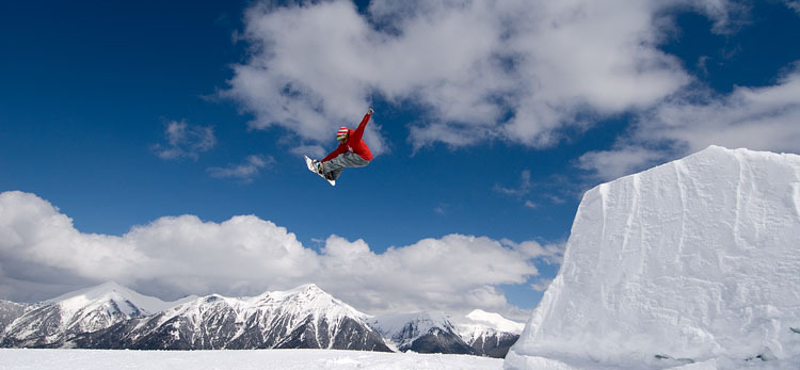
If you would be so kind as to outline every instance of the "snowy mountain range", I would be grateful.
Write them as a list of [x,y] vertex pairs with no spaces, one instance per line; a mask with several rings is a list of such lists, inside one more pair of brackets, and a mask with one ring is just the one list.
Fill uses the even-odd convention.
[[172,350],[213,349],[310,348],[380,351],[411,351],[423,353],[454,353],[502,357],[518,336],[519,331],[506,333],[501,321],[481,325],[466,318],[467,326],[455,326],[444,313],[424,313],[371,317],[340,301],[313,284],[305,285],[286,291],[268,292],[258,296],[245,298],[232,298],[214,294],[202,297],[190,297],[174,302],[164,302],[156,298],[145,296],[113,282],[67,294],[30,306],[0,300],[0,346],[11,347],[126,349],[168,349]]
[[305,285],[285,292],[270,292],[255,297],[241,299],[210,295],[176,306],[154,315],[118,323],[98,332],[86,333],[74,339],[75,345],[82,348],[137,349],[246,349],[269,348],[310,348],[390,351],[378,334],[364,322],[365,315],[329,295],[314,285]]
[[410,351],[421,353],[467,354],[503,358],[519,337],[525,325],[505,319],[501,315],[487,312],[482,310],[475,310],[454,324],[452,318],[442,312],[422,312],[407,314],[397,314],[377,316],[372,318],[369,322],[387,341],[399,351],[403,352]]
[[[15,320],[5,326],[1,343],[3,347],[62,347],[72,338],[78,335],[104,329],[115,324],[136,318],[145,317],[161,311],[179,302],[166,303],[156,298],[142,295],[113,282],[110,282],[99,286],[66,294],[26,308]],[[15,312],[20,313],[18,307]]]

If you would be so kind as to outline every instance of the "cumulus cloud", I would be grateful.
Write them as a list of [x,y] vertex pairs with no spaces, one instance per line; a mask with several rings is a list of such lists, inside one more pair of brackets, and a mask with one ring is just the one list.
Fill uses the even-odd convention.
[[225,167],[212,167],[207,169],[207,173],[212,177],[221,179],[230,178],[236,179],[246,183],[252,182],[254,177],[258,175],[260,171],[264,168],[272,165],[275,161],[273,157],[266,157],[259,155],[251,155],[246,157],[244,163],[238,164],[230,164]]
[[773,86],[753,88],[749,87],[737,87],[730,95],[722,97],[713,97],[701,102],[695,102],[692,97],[680,98],[661,105],[653,111],[641,117],[635,136],[648,141],[665,140],[676,142],[684,146],[690,151],[696,151],[713,144],[731,147],[748,147],[752,149],[783,151],[797,151],[800,140],[800,95],[800,71],[795,70],[780,79],[779,83]]
[[[587,0],[543,1],[515,0],[371,1],[367,14],[360,14],[350,0],[293,3],[283,6],[263,0],[247,10],[241,39],[253,47],[247,62],[234,66],[234,75],[222,95],[239,102],[245,111],[255,114],[250,126],[261,129],[278,126],[285,128],[310,143],[325,141],[340,123],[355,121],[376,95],[395,105],[409,104],[422,109],[424,116],[411,124],[409,139],[416,149],[436,142],[455,147],[474,144],[480,140],[497,139],[538,147],[553,146],[563,138],[564,128],[585,129],[601,117],[649,107],[686,86],[691,80],[676,58],[658,50],[672,23],[664,16],[670,8],[694,9],[713,17],[719,30],[729,23],[731,4],[727,1],[662,1],[618,0],[599,2]],[[366,140],[378,141],[382,134],[373,127]]]
[[[130,232],[120,237],[79,232],[74,226],[72,220],[51,204],[33,194],[20,192],[0,192],[0,262],[3,282],[13,285],[13,280],[30,281],[46,284],[60,284],[65,281],[77,285],[90,281],[99,282],[114,280],[140,288],[149,285],[136,283],[147,280],[160,289],[160,294],[205,293],[217,291],[247,290],[247,284],[281,284],[292,278],[306,274],[315,268],[315,252],[305,248],[286,229],[253,216],[236,216],[222,223],[204,222],[195,216],[163,217],[149,224],[132,228]],[[254,282],[255,276],[264,280]]]
[[592,151],[584,154],[577,160],[577,166],[584,170],[591,171],[593,175],[603,180],[612,180],[645,169],[655,162],[663,159],[668,154],[658,151],[635,146],[622,146],[611,150],[601,151]]
[[507,239],[502,239],[500,242],[524,254],[529,259],[539,259],[548,264],[561,264],[566,246],[566,243],[557,243],[542,245],[535,241],[526,241],[521,243],[517,243]]
[[374,254],[363,240],[351,242],[335,236],[328,239],[321,255],[323,274],[329,278],[331,288],[340,293],[345,300],[364,306],[371,306],[378,310],[407,311],[419,309],[422,301],[428,309],[465,311],[467,307],[484,306],[491,310],[508,310],[508,304],[502,292],[496,288],[501,284],[523,284],[529,276],[538,274],[526,245],[509,244],[487,238],[461,235],[449,235],[439,239],[426,239],[409,246],[392,248],[381,254]]
[[[713,23],[712,33],[734,33],[748,22],[748,3],[726,0],[683,1],[631,0],[594,1],[586,0],[480,0],[403,1],[373,0],[364,14],[349,0],[311,2],[291,2],[286,6],[263,0],[247,9],[241,39],[252,47],[247,61],[234,67],[234,75],[222,95],[238,102],[244,110],[253,114],[252,128],[282,127],[302,139],[304,146],[317,152],[340,123],[355,121],[375,96],[395,105],[417,108],[421,113],[409,126],[409,140],[415,150],[440,142],[453,148],[472,145],[489,140],[501,140],[543,149],[557,144],[569,133],[584,131],[606,118],[629,112],[640,117],[633,130],[609,150],[587,153],[576,164],[606,180],[711,144],[785,150],[793,140],[793,129],[785,130],[786,122],[793,122],[791,96],[795,78],[792,73],[772,87],[738,88],[729,96],[701,96],[696,79],[689,75],[676,57],[663,52],[659,47],[677,32],[673,15],[689,11],[705,14]],[[378,124],[367,132],[368,144],[386,148]],[[782,0],[787,7],[798,11],[797,0]],[[770,95],[779,98],[771,104],[761,100]],[[753,107],[760,115],[746,113]]]
[[165,131],[166,144],[155,144],[152,149],[161,158],[167,160],[186,158],[197,160],[200,154],[208,151],[216,145],[217,140],[212,126],[200,126],[190,125],[183,120],[168,122]]
[[375,253],[364,240],[350,241],[334,235],[325,240],[319,251],[304,246],[287,229],[254,216],[237,216],[220,223],[203,221],[195,216],[162,217],[149,224],[134,227],[122,236],[82,233],[74,227],[72,220],[48,202],[33,194],[20,192],[0,192],[0,284],[5,298],[30,300],[48,298],[69,290],[111,280],[117,281],[143,293],[171,300],[184,295],[217,293],[235,296],[259,294],[267,290],[284,289],[311,282],[360,309],[372,313],[434,309],[458,313],[480,308],[521,318],[519,309],[509,304],[499,286],[505,284],[525,284],[530,277],[538,275],[534,260],[559,261],[563,253],[560,246],[541,245],[535,241],[517,242],[455,234],[436,239],[425,239],[411,245],[391,248],[382,253]]
[[[158,286],[173,293],[190,293],[205,294],[213,292],[232,294],[241,293],[253,293],[272,285],[291,285],[291,280],[308,275],[318,266],[313,251],[302,246],[293,234],[271,222],[262,220],[254,216],[237,216],[221,223],[204,222],[192,214],[178,217],[164,217],[148,225],[135,227],[121,238],[148,259],[140,264],[135,274],[124,280],[133,283],[136,287],[139,280],[158,282]],[[110,274],[105,280],[116,278]]]
[[587,153],[579,159],[579,167],[594,171],[603,179],[611,179],[639,170],[656,162],[671,159],[701,150],[712,144],[733,148],[744,147],[757,150],[767,150],[779,152],[797,152],[800,148],[800,76],[800,71],[797,67],[784,75],[774,86],[758,87],[738,87],[728,95],[720,96],[709,93],[701,94],[695,93],[678,96],[640,115],[629,134],[621,138],[612,150]]
[[800,0],[784,0],[784,2],[787,6],[800,14]]

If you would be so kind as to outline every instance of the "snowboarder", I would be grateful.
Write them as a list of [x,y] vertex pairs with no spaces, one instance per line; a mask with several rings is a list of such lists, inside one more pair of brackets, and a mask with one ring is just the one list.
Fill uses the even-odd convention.
[[367,166],[373,158],[372,153],[362,138],[367,124],[374,110],[370,108],[357,128],[353,130],[346,127],[342,127],[337,131],[336,138],[339,144],[337,148],[320,161],[310,159],[305,157],[309,170],[318,174],[327,180],[331,185],[335,185],[335,181],[341,174],[345,168],[354,168]]

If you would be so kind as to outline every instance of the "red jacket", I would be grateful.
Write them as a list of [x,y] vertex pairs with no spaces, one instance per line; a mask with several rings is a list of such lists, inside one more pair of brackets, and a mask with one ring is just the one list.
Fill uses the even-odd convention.
[[370,119],[371,114],[367,113],[362,120],[356,130],[348,130],[349,135],[347,139],[339,144],[336,149],[325,157],[321,162],[329,161],[344,153],[351,151],[359,155],[363,159],[367,161],[372,161],[373,156],[370,150],[362,138],[364,133],[365,128]]

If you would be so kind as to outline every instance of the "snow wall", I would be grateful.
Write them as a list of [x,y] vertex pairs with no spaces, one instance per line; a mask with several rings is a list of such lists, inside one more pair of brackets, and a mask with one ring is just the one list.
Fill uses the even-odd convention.
[[691,156],[593,188],[584,195],[577,212],[561,268],[504,363],[505,369],[648,369],[679,368],[687,370],[757,368],[800,369],[800,156],[712,146]]

